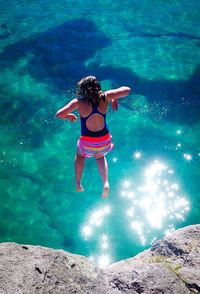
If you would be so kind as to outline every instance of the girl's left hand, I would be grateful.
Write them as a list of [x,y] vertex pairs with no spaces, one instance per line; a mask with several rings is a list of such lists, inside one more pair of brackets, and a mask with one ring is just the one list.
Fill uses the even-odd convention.
[[70,113],[69,113],[66,118],[68,120],[71,122],[75,122],[77,119],[77,118],[74,114]]

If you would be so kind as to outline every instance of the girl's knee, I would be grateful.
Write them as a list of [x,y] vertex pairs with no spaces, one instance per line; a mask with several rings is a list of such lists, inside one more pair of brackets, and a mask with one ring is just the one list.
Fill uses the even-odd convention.
[[96,160],[103,159],[106,157],[101,155],[98,156],[99,155],[95,156]]
[[78,160],[84,160],[85,158],[82,154],[78,153],[76,153],[75,157],[75,161]]

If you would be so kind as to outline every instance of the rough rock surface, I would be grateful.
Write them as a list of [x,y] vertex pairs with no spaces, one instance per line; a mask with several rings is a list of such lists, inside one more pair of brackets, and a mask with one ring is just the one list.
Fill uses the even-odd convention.
[[48,294],[52,293],[73,294],[126,294],[130,293],[159,294],[179,294],[200,293],[200,225],[194,225],[179,230],[159,241],[156,241],[151,248],[132,258],[111,264],[107,269],[102,270],[98,269],[85,257],[58,250],[37,246],[25,245],[21,245],[14,243],[4,243],[0,244],[0,294]]

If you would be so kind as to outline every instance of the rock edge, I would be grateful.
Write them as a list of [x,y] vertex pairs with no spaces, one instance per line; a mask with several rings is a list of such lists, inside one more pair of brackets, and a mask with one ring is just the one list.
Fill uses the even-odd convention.
[[161,240],[155,242],[151,248],[141,253],[134,257],[111,264],[110,266],[103,270],[96,268],[86,257],[66,252],[62,250],[56,250],[39,246],[26,245],[22,245],[14,243],[0,243],[0,294],[55,294],[59,293],[66,294],[131,294],[139,293],[150,294],[179,294],[200,293],[200,225],[193,225],[178,230]]

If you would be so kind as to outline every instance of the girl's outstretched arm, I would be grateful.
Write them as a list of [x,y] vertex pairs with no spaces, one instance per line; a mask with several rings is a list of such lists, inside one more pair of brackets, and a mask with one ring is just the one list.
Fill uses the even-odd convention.
[[77,117],[72,113],[70,113],[78,108],[78,101],[77,99],[73,99],[73,100],[69,102],[69,103],[59,110],[57,111],[56,116],[57,117],[61,119],[67,119],[71,121],[71,122],[75,122],[77,119]]
[[106,99],[109,101],[115,99],[121,98],[129,95],[129,93],[131,89],[129,87],[123,86],[119,88],[106,91],[105,90]]

